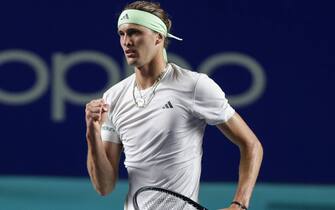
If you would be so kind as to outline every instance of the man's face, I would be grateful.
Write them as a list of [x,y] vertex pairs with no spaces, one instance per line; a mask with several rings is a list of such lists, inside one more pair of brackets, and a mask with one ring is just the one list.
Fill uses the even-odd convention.
[[128,64],[133,66],[140,67],[148,63],[156,56],[158,51],[160,48],[158,40],[159,38],[159,34],[154,32],[146,27],[135,24],[122,24],[119,28],[120,43],[122,47]]

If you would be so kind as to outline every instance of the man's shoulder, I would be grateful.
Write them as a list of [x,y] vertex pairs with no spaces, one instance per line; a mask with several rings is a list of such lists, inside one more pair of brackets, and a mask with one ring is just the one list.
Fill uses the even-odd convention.
[[199,72],[184,68],[173,63],[169,63],[172,67],[173,71],[172,75],[175,80],[177,81],[181,81],[184,83],[186,83],[194,85],[197,83],[200,77],[206,76],[207,75],[203,73],[199,73]]
[[133,74],[129,76],[115,84],[108,89],[108,90],[104,92],[103,97],[104,98],[111,97],[115,97],[120,94],[124,92],[131,84],[133,80],[134,74]]
[[171,67],[172,65],[173,72],[173,76],[177,78],[179,78],[191,80],[198,80],[201,75],[203,75],[203,73],[198,73],[200,72],[195,71],[185,68],[173,63],[170,63]]

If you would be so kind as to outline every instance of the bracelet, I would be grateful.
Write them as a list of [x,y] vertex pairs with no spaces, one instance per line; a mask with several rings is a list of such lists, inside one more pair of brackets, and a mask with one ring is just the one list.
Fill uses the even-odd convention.
[[232,201],[231,204],[235,204],[239,206],[241,209],[246,210],[248,209],[246,206],[241,203],[237,201]]

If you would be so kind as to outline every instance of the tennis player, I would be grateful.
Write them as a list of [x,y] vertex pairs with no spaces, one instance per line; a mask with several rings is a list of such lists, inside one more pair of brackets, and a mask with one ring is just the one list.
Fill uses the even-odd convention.
[[87,165],[89,174],[94,187],[99,194],[106,195],[113,191],[118,175],[120,155],[123,150],[125,154],[125,166],[128,172],[129,180],[129,191],[125,202],[124,210],[133,210],[132,197],[136,190],[143,186],[155,186],[165,188],[182,194],[198,202],[199,183],[201,171],[202,145],[203,137],[206,125],[214,125],[238,147],[240,151],[239,179],[236,193],[232,202],[226,210],[248,209],[249,202],[260,168],[263,152],[261,144],[255,135],[239,115],[229,104],[222,89],[211,79],[207,75],[184,69],[173,63],[168,63],[165,49],[169,38],[182,40],[169,33],[171,26],[171,22],[165,12],[158,3],[143,1],[137,1],[127,5],[119,17],[118,22],[118,32],[121,45],[128,63],[134,67],[134,74],[121,81],[106,91],[101,99],[93,100],[86,105],[86,115],[88,152]]

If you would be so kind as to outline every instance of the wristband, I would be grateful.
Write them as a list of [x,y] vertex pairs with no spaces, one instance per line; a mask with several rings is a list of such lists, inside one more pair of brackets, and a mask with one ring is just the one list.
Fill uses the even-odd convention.
[[246,210],[248,209],[246,206],[241,203],[237,201],[232,201],[231,204],[235,204],[239,206],[241,209]]

